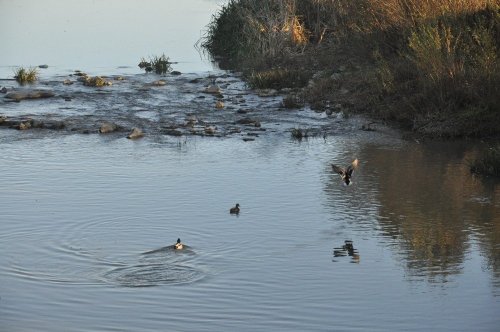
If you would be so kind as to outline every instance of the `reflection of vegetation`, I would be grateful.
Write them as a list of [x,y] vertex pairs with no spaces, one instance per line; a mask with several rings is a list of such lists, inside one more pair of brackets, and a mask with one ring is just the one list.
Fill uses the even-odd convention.
[[169,58],[165,56],[165,54],[160,55],[162,56],[153,56],[149,57],[149,61],[148,61],[143,57],[138,65],[140,69],[144,69],[147,73],[153,71],[158,74],[165,74],[171,71],[172,70],[170,65]]
[[[376,176],[378,208],[378,223],[382,234],[387,237],[388,241],[397,243],[398,253],[412,277],[423,277],[431,281],[446,281],[452,275],[459,273],[465,260],[473,236],[477,242],[482,256],[486,258],[486,263],[500,287],[500,252],[497,248],[500,244],[500,207],[497,203],[500,197],[500,185],[490,182],[479,181],[470,176],[466,161],[476,154],[474,150],[466,151],[457,144],[434,142],[430,145],[415,145],[409,148],[398,150],[388,150],[374,149],[369,146],[359,151],[359,158],[363,158],[370,167],[363,170],[363,176],[366,181],[368,175]],[[352,210],[358,207],[362,199],[355,199],[347,201],[343,209]],[[338,208],[339,199],[332,200]],[[373,197],[365,197],[369,202]],[[337,178],[332,178],[333,183]]]
[[34,83],[38,78],[38,73],[37,69],[32,67],[27,69],[23,68],[25,67],[20,67],[14,71],[16,81],[21,84],[32,83]]
[[481,156],[474,160],[470,167],[471,172],[484,175],[488,175],[500,177],[500,146],[495,148],[491,148],[485,151]]

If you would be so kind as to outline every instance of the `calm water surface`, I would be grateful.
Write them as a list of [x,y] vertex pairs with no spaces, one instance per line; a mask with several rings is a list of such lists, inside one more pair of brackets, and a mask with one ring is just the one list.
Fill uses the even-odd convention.
[[[500,318],[500,183],[470,176],[467,164],[477,154],[480,142],[405,142],[389,131],[363,132],[348,119],[330,119],[307,110],[285,113],[254,96],[244,96],[263,118],[262,129],[252,142],[243,142],[240,133],[221,138],[192,136],[174,137],[152,132],[142,140],[130,141],[121,134],[101,135],[62,131],[0,129],[0,331],[254,331],[258,329],[277,331],[499,331]],[[191,42],[161,44],[162,36],[176,30],[168,24],[190,16],[194,25],[180,25],[195,40],[217,6],[215,1],[107,1],[97,7],[87,1],[0,1],[0,32],[9,47],[0,56],[0,69],[10,73],[11,65],[56,63],[44,73],[58,94],[60,76],[75,68],[114,74],[130,74],[132,85],[143,80],[135,66],[138,57],[164,50],[170,55],[174,45],[191,45],[173,59],[198,56]],[[13,46],[26,47],[6,37],[6,24],[10,29],[21,16],[6,14],[50,4],[52,19],[63,16],[81,23],[39,25],[45,39],[52,28],[59,39],[64,25],[73,31],[85,57],[73,63],[74,57],[58,57],[52,46],[40,49],[49,61],[25,52],[14,53]],[[216,122],[219,127],[231,123],[234,109],[226,109],[220,120],[209,117],[214,111],[194,102],[197,93],[185,94],[187,77],[169,81],[172,87],[148,93],[150,112],[182,119],[191,111]],[[90,118],[103,115],[91,107],[111,110],[112,119],[131,116],[117,111],[128,108],[126,103],[115,110],[112,98],[96,98],[95,105],[88,101],[93,92],[74,99],[70,112]],[[0,103],[0,116],[34,114],[33,107],[56,116],[65,116],[59,99],[42,102]],[[113,37],[116,52],[107,61],[109,45],[78,34],[86,23],[77,14],[69,15],[65,2],[77,13],[84,11],[105,37],[120,35],[132,45],[129,51]],[[300,141],[291,140],[288,130],[298,123],[325,129],[326,136]],[[343,186],[340,177],[332,172],[331,163],[346,165],[356,156],[360,161],[352,186]],[[207,78],[208,62],[193,59],[183,70]],[[147,22],[166,25],[148,30],[153,37],[138,37],[137,33]],[[179,236],[190,247],[180,252],[169,249]],[[238,202],[242,210],[239,216],[229,215],[229,208]],[[112,87],[105,94],[124,93],[128,88]],[[78,49],[70,43],[65,50],[76,56]],[[164,11],[141,8],[145,4],[162,7]],[[346,240],[353,241],[354,251],[343,248]],[[20,37],[29,30],[14,29],[12,34]],[[132,6],[137,16],[131,16],[127,6]],[[93,47],[107,52],[88,52]],[[233,93],[231,87],[228,83],[225,94]]]

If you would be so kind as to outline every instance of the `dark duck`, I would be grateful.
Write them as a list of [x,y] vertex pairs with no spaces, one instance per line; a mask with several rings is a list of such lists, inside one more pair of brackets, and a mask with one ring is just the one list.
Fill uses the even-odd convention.
[[333,170],[341,176],[345,184],[348,185],[351,183],[351,178],[354,170],[358,165],[359,161],[356,158],[351,164],[344,169],[344,168],[337,166],[333,164],[332,165]]

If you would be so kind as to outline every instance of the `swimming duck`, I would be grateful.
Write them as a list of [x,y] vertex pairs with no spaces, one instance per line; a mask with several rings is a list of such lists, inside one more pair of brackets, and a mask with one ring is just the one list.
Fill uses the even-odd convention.
[[351,177],[354,170],[358,165],[359,161],[356,158],[346,169],[337,166],[333,164],[332,165],[333,170],[341,176],[346,185],[349,185],[351,181]]
[[183,249],[184,245],[181,242],[180,238],[178,238],[176,244],[174,246],[176,250],[180,250]]
[[235,206],[236,207],[232,207],[230,210],[230,214],[239,214],[240,210],[238,202]]

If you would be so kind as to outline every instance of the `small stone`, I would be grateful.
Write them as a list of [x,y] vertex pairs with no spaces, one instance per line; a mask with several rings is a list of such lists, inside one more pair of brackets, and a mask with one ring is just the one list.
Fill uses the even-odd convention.
[[173,71],[172,70],[171,75],[173,75],[177,76],[183,74],[179,71]]
[[68,79],[65,79],[63,82],[64,85],[72,85],[74,82]]
[[7,93],[7,91],[8,91],[6,87],[2,87],[0,90],[0,93],[4,93],[3,94]]
[[206,88],[205,88],[204,92],[210,94],[220,94],[221,92],[220,88],[216,85],[211,85]]
[[220,100],[219,99],[216,103],[215,107],[218,109],[220,109],[224,108],[224,103]]
[[133,128],[132,132],[126,137],[129,139],[135,139],[140,138],[144,136],[144,134],[141,129],[137,128]]
[[99,133],[104,134],[112,132],[116,130],[117,128],[117,126],[116,125],[112,123],[107,123],[107,122],[102,124],[99,130]]
[[152,82],[148,85],[155,86],[164,86],[166,85],[166,81],[164,80],[157,80]]
[[46,64],[41,65],[37,66],[42,69],[47,69],[48,67],[48,65]]
[[212,126],[206,126],[204,129],[205,134],[210,135],[214,135],[216,131],[216,127]]

